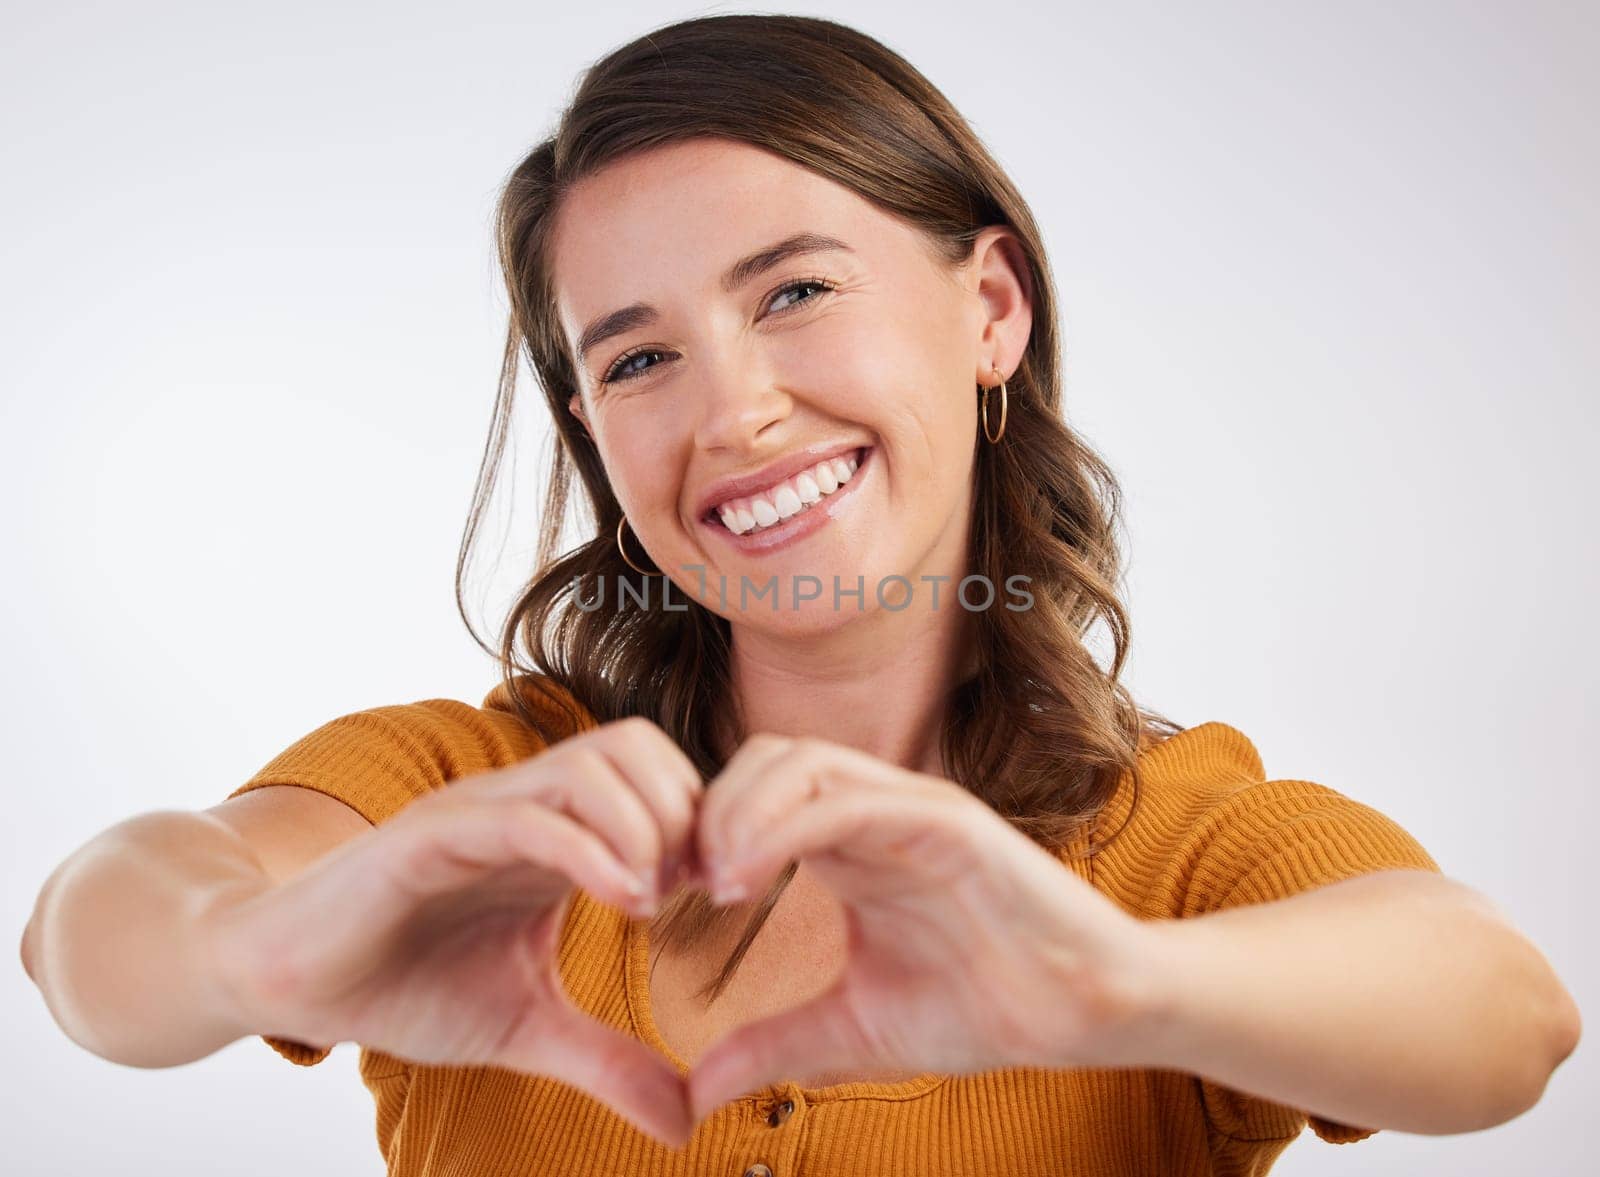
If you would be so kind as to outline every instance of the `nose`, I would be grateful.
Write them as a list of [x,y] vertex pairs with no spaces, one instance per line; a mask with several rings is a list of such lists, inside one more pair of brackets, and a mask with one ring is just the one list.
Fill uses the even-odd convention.
[[722,449],[743,452],[753,449],[760,434],[792,412],[792,398],[768,380],[760,365],[740,362],[736,359],[707,365],[696,399],[695,441],[698,448],[707,451]]

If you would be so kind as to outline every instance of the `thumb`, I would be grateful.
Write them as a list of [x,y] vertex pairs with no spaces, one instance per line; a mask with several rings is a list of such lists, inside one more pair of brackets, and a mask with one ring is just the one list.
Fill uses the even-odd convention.
[[744,1024],[721,1039],[701,1056],[689,1074],[688,1093],[695,1124],[730,1100],[781,1078],[802,1078],[831,1070],[856,1069],[871,1065],[856,1020],[847,1003],[843,981],[808,1002],[777,1015]]
[[558,1002],[547,1017],[525,1019],[498,1052],[492,1064],[556,1078],[583,1090],[611,1107],[639,1128],[677,1150],[687,1144],[696,1125],[689,1112],[684,1080],[669,1060],[638,1039],[614,1029],[567,1002]]

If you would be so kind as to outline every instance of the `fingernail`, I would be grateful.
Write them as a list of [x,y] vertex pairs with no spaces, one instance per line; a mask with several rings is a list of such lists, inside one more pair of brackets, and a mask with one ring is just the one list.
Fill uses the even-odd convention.
[[748,896],[748,889],[747,884],[732,879],[724,872],[719,872],[712,880],[711,894],[714,901],[721,904],[742,900]]
[[653,905],[657,892],[657,887],[655,881],[644,874],[628,874],[627,891],[632,901],[632,905],[635,909]]

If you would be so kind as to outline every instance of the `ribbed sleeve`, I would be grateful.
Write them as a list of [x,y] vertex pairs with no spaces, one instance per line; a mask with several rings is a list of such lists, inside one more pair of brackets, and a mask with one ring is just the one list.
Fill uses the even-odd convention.
[[[1226,908],[1273,901],[1340,880],[1381,870],[1410,868],[1440,872],[1438,864],[1408,831],[1378,810],[1322,784],[1300,779],[1268,779],[1257,749],[1241,730],[1215,720],[1187,729],[1147,752],[1140,765],[1148,780],[1134,808],[1131,789],[1124,785],[1106,810],[1110,829],[1127,826],[1094,864],[1094,884],[1142,919],[1190,918]],[[1264,1148],[1286,1147],[1308,1124],[1319,1139],[1346,1144],[1372,1136],[1376,1130],[1338,1123],[1195,1076],[1193,1080],[1205,1117],[1217,1171],[1253,1172]]]
[[[1272,780],[1253,784],[1227,795],[1197,824],[1194,835],[1179,852],[1179,859],[1193,864],[1184,893],[1183,916],[1275,901],[1347,878],[1390,869],[1411,869],[1440,872],[1438,864],[1408,831],[1379,811],[1324,785],[1302,780]],[[1295,1137],[1308,1124],[1319,1138],[1332,1143],[1352,1143],[1371,1136],[1378,1130],[1346,1125],[1203,1079],[1198,1080],[1206,1112],[1217,1134],[1242,1142]]]
[[[290,785],[312,789],[345,803],[375,825],[388,820],[414,800],[457,779],[511,764],[541,751],[546,743],[512,712],[504,686],[498,684],[479,707],[443,698],[374,707],[333,718],[289,745],[231,793],[229,798],[268,785]],[[264,1034],[263,1040],[291,1063],[313,1066],[327,1057],[331,1049]],[[517,683],[539,714],[552,718],[561,730],[571,730],[572,722],[535,692],[527,690],[525,678]],[[555,687],[558,699],[571,700],[565,692]]]

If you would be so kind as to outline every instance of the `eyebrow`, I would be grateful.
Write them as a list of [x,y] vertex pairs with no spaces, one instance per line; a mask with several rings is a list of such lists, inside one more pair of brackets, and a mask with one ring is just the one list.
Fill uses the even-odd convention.
[[[828,251],[855,252],[844,242],[831,236],[810,232],[799,232],[737,260],[721,278],[722,289],[729,294],[735,292],[753,278],[793,257]],[[587,359],[589,352],[600,343],[615,336],[655,322],[660,312],[648,303],[635,303],[596,318],[582,332],[578,341],[578,355],[580,362]]]

